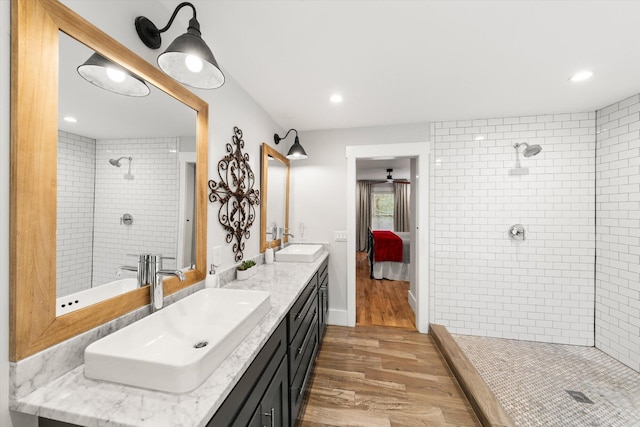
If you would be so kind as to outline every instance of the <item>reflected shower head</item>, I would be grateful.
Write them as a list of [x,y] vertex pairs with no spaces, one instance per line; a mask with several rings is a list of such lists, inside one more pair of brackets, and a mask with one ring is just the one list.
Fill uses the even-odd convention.
[[120,160],[124,159],[128,159],[130,162],[132,159],[132,157],[128,157],[124,156],[117,159],[110,159],[109,162],[112,165],[116,167],[121,167],[121,165]]
[[514,144],[514,147],[517,151],[520,146],[525,146],[525,148],[523,152],[524,157],[531,157],[537,155],[542,149],[540,145],[530,145],[524,142],[520,143],[518,143]]

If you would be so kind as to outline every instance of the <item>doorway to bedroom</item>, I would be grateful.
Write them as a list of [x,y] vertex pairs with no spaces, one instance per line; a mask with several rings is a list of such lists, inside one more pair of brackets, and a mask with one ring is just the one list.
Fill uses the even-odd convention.
[[416,330],[414,312],[409,303],[411,297],[409,268],[410,264],[410,219],[412,215],[411,207],[410,176],[410,158],[358,158],[356,162],[356,306],[356,326],[385,326]]
[[[347,232],[349,237],[347,241],[347,323],[350,327],[369,322],[375,325],[399,326],[404,328],[408,325],[422,333],[428,333],[429,317],[428,313],[429,301],[428,213],[429,175],[428,170],[429,142],[418,142],[346,147],[347,167]],[[369,181],[378,181],[379,189],[372,191],[372,196],[358,197],[358,166],[362,169],[367,162],[374,162],[378,165],[372,168],[376,176],[369,176]],[[394,240],[391,258],[388,265],[381,265],[370,260],[375,251],[374,234],[385,234],[388,239]],[[400,236],[399,227],[395,222],[403,217],[395,212],[396,204],[395,183],[406,182],[409,194],[405,196],[408,212],[404,220],[408,224],[405,236]],[[368,224],[358,232],[357,221],[358,200],[368,200],[375,210],[371,216],[374,227]],[[404,161],[409,173],[401,177],[401,167],[390,162]],[[378,194],[394,191],[394,197]],[[385,230],[371,230],[371,228],[388,228]],[[376,240],[380,241],[384,236],[377,235]],[[394,298],[398,300],[399,305],[393,305]],[[390,203],[395,211],[390,213]],[[384,246],[378,243],[378,249]]]

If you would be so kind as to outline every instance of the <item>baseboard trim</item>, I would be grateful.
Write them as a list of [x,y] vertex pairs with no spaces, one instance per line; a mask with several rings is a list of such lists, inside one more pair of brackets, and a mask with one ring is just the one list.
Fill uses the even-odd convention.
[[417,312],[416,306],[417,308],[417,302],[415,297],[411,290],[409,290],[408,295],[408,302],[410,306],[414,313],[415,315]]
[[346,310],[329,309],[328,318],[328,324],[333,325],[344,326],[348,326],[348,314]]
[[479,373],[467,358],[454,339],[443,325],[430,324],[430,334],[446,361],[468,399],[481,424],[486,427],[490,426],[511,427],[516,425],[481,377]]

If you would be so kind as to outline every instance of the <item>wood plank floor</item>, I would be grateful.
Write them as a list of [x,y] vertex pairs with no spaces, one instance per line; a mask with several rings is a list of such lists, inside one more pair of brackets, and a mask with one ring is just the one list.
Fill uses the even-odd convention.
[[404,328],[415,330],[415,316],[408,302],[409,282],[404,281],[378,280],[370,278],[369,261],[365,252],[356,252],[356,326],[388,326]]
[[479,426],[480,424],[430,336],[399,328],[365,327],[352,328],[329,325],[317,360],[306,405],[302,408],[299,426],[313,427],[334,426],[398,427],[421,426]]

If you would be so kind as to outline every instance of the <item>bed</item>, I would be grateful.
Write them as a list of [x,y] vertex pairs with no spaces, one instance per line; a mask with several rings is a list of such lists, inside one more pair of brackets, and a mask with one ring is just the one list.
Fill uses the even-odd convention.
[[409,232],[395,232],[379,230],[369,230],[368,243],[368,253],[370,268],[370,276],[374,279],[384,279],[404,281],[409,281],[410,245],[410,239]]

